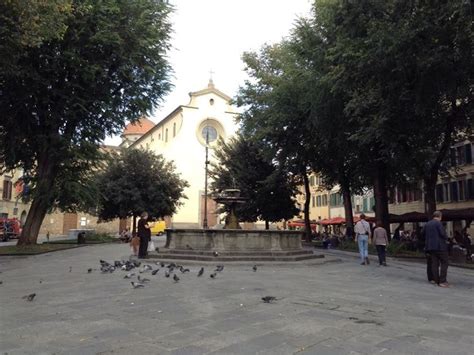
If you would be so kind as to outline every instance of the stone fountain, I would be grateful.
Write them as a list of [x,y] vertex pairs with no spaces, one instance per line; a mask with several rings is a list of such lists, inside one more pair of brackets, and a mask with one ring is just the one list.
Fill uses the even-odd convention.
[[247,202],[248,198],[240,196],[240,189],[227,189],[213,199],[218,203],[226,205],[229,209],[223,229],[166,229],[168,248],[160,249],[158,254],[151,253],[150,258],[207,261],[296,261],[321,257],[316,255],[311,251],[302,249],[301,240],[304,233],[296,231],[276,230],[241,229],[236,209],[238,205]]
[[246,198],[240,196],[240,189],[227,189],[217,196],[218,197],[212,198],[219,204],[223,204],[229,208],[229,211],[226,217],[225,222],[224,229],[241,229],[239,223],[239,219],[237,215],[236,209],[239,204],[242,204],[249,200]]

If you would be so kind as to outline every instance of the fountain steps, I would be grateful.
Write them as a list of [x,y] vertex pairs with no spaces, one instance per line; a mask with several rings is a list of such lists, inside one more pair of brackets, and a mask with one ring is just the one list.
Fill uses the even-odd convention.
[[212,253],[204,252],[199,252],[184,250],[173,250],[173,252],[166,251],[157,253],[150,253],[148,258],[152,259],[169,260],[209,261],[218,262],[233,262],[237,261],[258,262],[292,262],[320,258],[325,257],[322,255],[316,255],[309,251],[304,250],[297,252],[267,252],[263,251],[259,252],[219,252],[219,256],[213,256]]
[[[307,255],[313,254],[312,250],[303,250],[299,249],[297,250],[247,250],[241,251],[237,250],[233,251],[223,251],[217,250],[220,256],[280,256]],[[195,255],[210,256],[214,257],[214,250],[208,250],[186,249],[160,249],[160,253],[167,254],[186,254]]]

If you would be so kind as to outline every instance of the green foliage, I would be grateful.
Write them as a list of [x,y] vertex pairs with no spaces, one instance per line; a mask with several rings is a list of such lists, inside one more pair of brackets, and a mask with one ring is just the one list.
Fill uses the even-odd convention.
[[39,46],[43,42],[55,39],[60,39],[64,34],[67,28],[66,22],[68,17],[72,11],[72,0],[4,0],[0,2],[0,54],[0,66],[1,70],[15,70],[15,64],[22,52],[29,47]]
[[390,170],[390,178],[394,183],[410,179],[430,178],[435,184],[442,162],[446,159],[449,147],[457,135],[472,127],[473,100],[472,95],[474,69],[472,65],[473,32],[472,4],[465,1],[447,1],[437,2],[392,0],[388,1],[366,0],[354,2],[341,0],[337,1],[316,1],[315,13],[319,15],[320,24],[334,41],[328,51],[331,67],[328,74],[334,93],[349,96],[344,108],[350,124],[357,128],[349,139],[361,147],[369,164],[363,170],[369,173],[381,165]]
[[211,189],[215,195],[228,188],[237,188],[241,190],[241,196],[249,198],[247,202],[237,207],[238,214],[241,221],[253,222],[260,220],[275,222],[293,217],[298,211],[295,207],[293,196],[295,192],[294,185],[287,173],[275,164],[272,160],[267,158],[261,145],[254,141],[245,139],[241,134],[226,143],[220,140],[218,148],[214,151],[218,162],[211,164],[210,176],[213,180],[211,184]]
[[122,150],[119,154],[112,157],[106,169],[97,175],[97,185],[100,193],[98,197],[98,214],[100,219],[106,221],[118,218],[125,218],[138,215],[145,211],[152,217],[159,217],[172,216],[182,204],[181,199],[186,198],[183,192],[188,185],[176,172],[173,162],[166,162],[161,155],[156,155],[148,151],[130,149]]
[[[170,89],[169,76],[170,69],[166,56],[171,28],[168,18],[170,7],[166,2],[157,0],[74,0],[70,9],[66,3],[59,0],[52,2],[32,2],[40,6],[37,11],[45,12],[44,22],[39,28],[49,29],[51,33],[38,30],[37,36],[8,59],[6,65],[0,65],[0,171],[21,168],[31,184],[30,188],[32,204],[23,232],[36,241],[39,226],[38,219],[42,219],[47,210],[57,205],[65,209],[76,208],[80,199],[91,197],[91,193],[79,188],[88,177],[85,171],[95,165],[98,158],[97,151],[106,136],[117,134],[122,130],[127,120],[134,120],[152,109]],[[8,48],[12,45],[10,33],[22,33],[22,24],[14,9],[9,9],[0,19],[0,48]],[[58,28],[46,24],[54,17],[58,20]],[[1,3],[5,6],[23,3],[19,0]],[[57,12],[65,16],[55,16]]]

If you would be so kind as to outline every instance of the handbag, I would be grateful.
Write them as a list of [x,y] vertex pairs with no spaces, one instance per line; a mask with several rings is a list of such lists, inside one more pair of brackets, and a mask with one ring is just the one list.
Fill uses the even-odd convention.
[[147,251],[150,252],[155,251],[155,246],[153,241],[151,241],[148,245]]

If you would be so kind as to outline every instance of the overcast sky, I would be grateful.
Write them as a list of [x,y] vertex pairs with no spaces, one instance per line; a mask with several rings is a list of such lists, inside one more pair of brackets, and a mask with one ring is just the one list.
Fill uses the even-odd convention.
[[[212,70],[214,83],[218,89],[233,97],[245,78],[241,56],[244,51],[257,50],[264,44],[278,42],[283,37],[288,35],[298,16],[305,16],[309,14],[312,0],[170,0],[176,9],[171,17],[174,32],[171,41],[173,49],[169,54],[169,59],[174,72],[172,82],[175,88],[165,97],[161,106],[156,109],[151,118],[154,122],[158,122],[178,106],[189,102],[188,92],[197,91],[206,87]],[[118,144],[121,139],[116,138],[105,141],[109,144]]]

